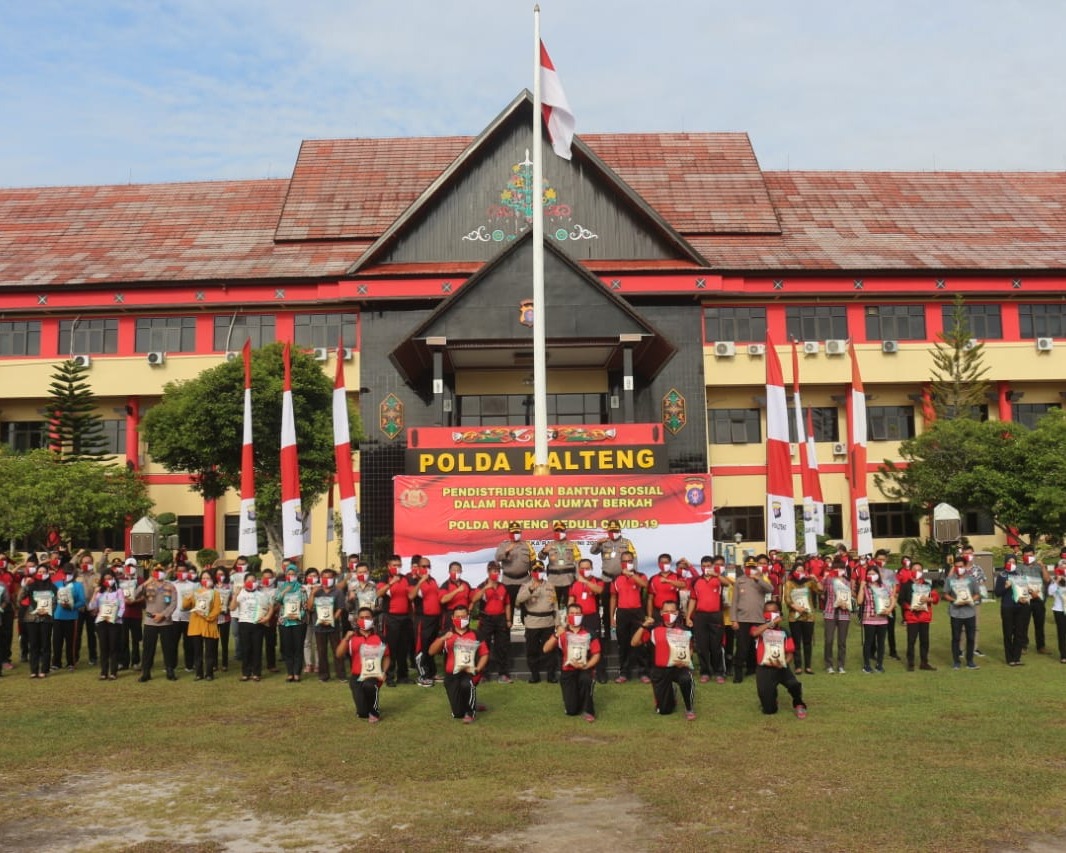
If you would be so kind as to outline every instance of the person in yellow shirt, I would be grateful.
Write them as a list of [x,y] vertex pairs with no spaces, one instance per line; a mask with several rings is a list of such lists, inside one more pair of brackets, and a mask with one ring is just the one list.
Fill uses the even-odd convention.
[[218,591],[214,588],[215,582],[212,571],[209,567],[202,570],[197,588],[186,595],[186,599],[181,606],[189,612],[188,637],[192,639],[194,647],[194,658],[195,680],[213,680],[217,664],[219,637],[218,618],[221,612],[221,599]]

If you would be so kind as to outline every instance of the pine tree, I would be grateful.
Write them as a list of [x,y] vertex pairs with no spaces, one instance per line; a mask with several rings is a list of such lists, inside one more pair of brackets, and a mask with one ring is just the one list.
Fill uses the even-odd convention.
[[69,462],[78,460],[113,461],[113,457],[106,453],[106,440],[102,418],[96,413],[97,400],[86,377],[89,368],[71,359],[59,364],[51,379],[47,412],[49,428],[49,446],[63,462]]
[[933,407],[938,418],[966,418],[981,420],[977,407],[987,402],[986,396],[989,386],[987,379],[988,369],[983,362],[983,343],[973,340],[963,297],[959,294],[955,299],[950,322],[940,334],[932,352],[934,366],[931,377],[931,394]]

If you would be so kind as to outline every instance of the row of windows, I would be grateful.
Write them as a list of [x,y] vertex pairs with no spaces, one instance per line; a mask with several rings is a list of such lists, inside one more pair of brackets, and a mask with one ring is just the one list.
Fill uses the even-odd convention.
[[[0,443],[15,452],[26,452],[37,449],[47,448],[49,444],[49,433],[47,421],[7,421],[0,424]],[[105,454],[124,455],[126,451],[126,419],[103,419],[102,424],[102,450]]]
[[[763,442],[759,408],[713,408],[707,410],[711,444],[757,444]],[[915,436],[915,414],[913,406],[867,406],[867,441],[900,441]],[[816,442],[840,442],[838,410],[834,407],[811,407],[813,435]],[[1061,408],[1058,403],[1013,403],[1012,408],[1012,421],[1034,429],[1038,420],[1051,409]],[[788,418],[789,440],[795,444],[797,438],[794,417]],[[979,406],[974,413],[981,420],[988,420],[988,406]]]
[[[135,322],[135,352],[191,353],[196,351],[196,316],[172,316],[153,318],[138,318]],[[117,354],[119,324],[117,318],[91,318],[59,321],[57,354]],[[345,347],[356,347],[356,319],[355,313],[316,313],[294,315],[294,344],[301,348],[336,347],[342,340]],[[275,315],[218,315],[213,318],[213,347],[215,351],[233,351],[241,349],[247,339],[256,348],[275,342]],[[41,356],[41,321],[0,321],[0,356]]]
[[[465,395],[456,397],[457,424],[461,426],[503,426],[532,425],[534,421],[533,408],[533,395],[514,395],[494,394],[490,395]],[[547,421],[554,424],[600,424],[608,422],[607,399],[605,394],[587,393],[547,394]]]
[[[866,340],[927,340],[926,306],[918,304],[869,305],[864,310]],[[802,341],[819,341],[850,338],[844,305],[811,305],[785,307],[787,338]],[[748,307],[710,307],[705,309],[705,341],[760,342],[766,338],[766,308]],[[1019,319],[1022,338],[1051,337],[1066,337],[1066,304],[1019,304]],[[964,309],[971,336],[980,340],[995,340],[1003,337],[1000,304],[965,304]],[[943,328],[950,331],[954,322],[954,305],[941,305]]]
[[[742,541],[765,541],[765,507],[755,506],[717,508],[714,513],[715,538],[720,541],[732,541],[738,532]],[[874,538],[899,538],[920,536],[919,518],[905,505],[896,503],[869,503]],[[987,512],[976,510],[963,513],[963,536],[992,535],[995,531],[991,516]],[[841,505],[825,504],[826,536],[830,539],[840,539],[843,535],[843,517]]]

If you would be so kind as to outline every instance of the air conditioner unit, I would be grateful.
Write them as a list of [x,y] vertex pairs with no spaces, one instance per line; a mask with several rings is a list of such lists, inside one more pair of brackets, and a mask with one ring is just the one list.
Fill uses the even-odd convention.
[[313,357],[315,361],[323,362],[328,360],[328,356],[329,352],[327,347],[316,347],[313,351]]
[[846,340],[840,339],[832,339],[825,342],[826,355],[845,355],[847,350]]
[[1052,351],[1054,344],[1054,340],[1050,337],[1040,337],[1036,339],[1036,349],[1039,351]]
[[753,343],[748,345],[747,350],[748,354],[752,356],[761,356],[765,355],[766,345],[759,343]]
[[82,354],[72,356],[70,360],[76,365],[87,368],[91,367],[92,361],[91,356]]
[[228,351],[225,355],[226,361],[234,361],[241,357],[241,353],[234,351]]
[[154,366],[160,366],[164,364],[166,359],[166,353],[162,351],[152,351],[147,353],[146,358],[148,364]]
[[731,357],[735,356],[736,348],[733,342],[722,341],[715,344],[715,356],[720,358],[727,357]]
[[819,342],[815,341],[805,341],[803,344],[803,353],[811,355],[819,353]]
[[337,353],[339,358],[344,361],[352,361],[354,354],[354,349],[349,347],[343,347],[338,349]]
[[882,340],[882,353],[896,353],[899,349],[899,345],[898,341],[892,340]]
[[832,452],[834,456],[847,456],[847,444],[844,442],[835,442],[832,446]]
[[975,348],[979,343],[978,339],[974,338],[970,338],[964,345],[964,350],[971,350]]

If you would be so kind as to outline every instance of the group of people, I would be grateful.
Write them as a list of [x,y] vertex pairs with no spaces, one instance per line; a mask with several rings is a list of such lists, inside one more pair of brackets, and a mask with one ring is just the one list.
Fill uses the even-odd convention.
[[54,553],[40,560],[32,556],[17,568],[0,553],[0,657],[10,670],[14,625],[18,626],[20,651],[33,679],[78,664],[85,636],[90,665],[99,665],[99,680],[115,680],[122,669],[138,670],[143,683],[152,679],[159,645],[166,678],[175,681],[184,655],[184,670],[207,682],[228,669],[231,635],[241,681],[260,681],[265,667],[296,683],[310,671],[326,682],[334,676],[349,683],[358,716],[374,722],[380,718],[379,688],[414,683],[427,688],[443,682],[453,717],[472,723],[478,711],[476,688],[485,677],[511,683],[511,629],[520,620],[524,635],[530,682],[560,683],[565,713],[595,721],[594,685],[608,682],[607,652],[612,636],[617,645],[619,685],[636,678],[652,686],[657,713],[672,714],[681,699],[687,718],[694,719],[695,684],[754,676],[763,712],[776,713],[778,687],[787,689],[797,716],[807,715],[798,673],[814,674],[814,627],[821,613],[825,672],[838,675],[847,672],[847,641],[852,620],[861,625],[863,673],[884,673],[885,656],[899,659],[895,629],[898,610],[906,630],[906,669],[931,670],[929,630],[936,605],[948,604],[953,668],[978,669],[978,605],[992,594],[1000,599],[1006,663],[1019,667],[1032,626],[1037,652],[1045,652],[1046,601],[1051,598],[1061,662],[1066,663],[1066,550],[1054,570],[1043,565],[1029,546],[1007,560],[991,588],[970,547],[961,549],[938,589],[922,565],[904,556],[899,570],[887,566],[887,552],[859,556],[842,548],[833,557],[801,557],[789,564],[773,551],[731,567],[722,556],[703,556],[698,565],[660,553],[653,574],[638,571],[636,548],[614,521],[589,548],[599,567],[568,539],[567,524],[555,522],[553,540],[537,550],[515,523],[487,566],[487,579],[475,587],[463,579],[463,565],[451,562],[447,579],[438,583],[428,558],[413,555],[406,573],[399,555],[389,557],[383,577],[375,579],[368,564],[353,557],[344,571],[300,569],[294,561],[256,573],[242,556],[229,568],[219,565],[196,569],[182,559],[172,569],[155,564],[146,573],[135,558]]

